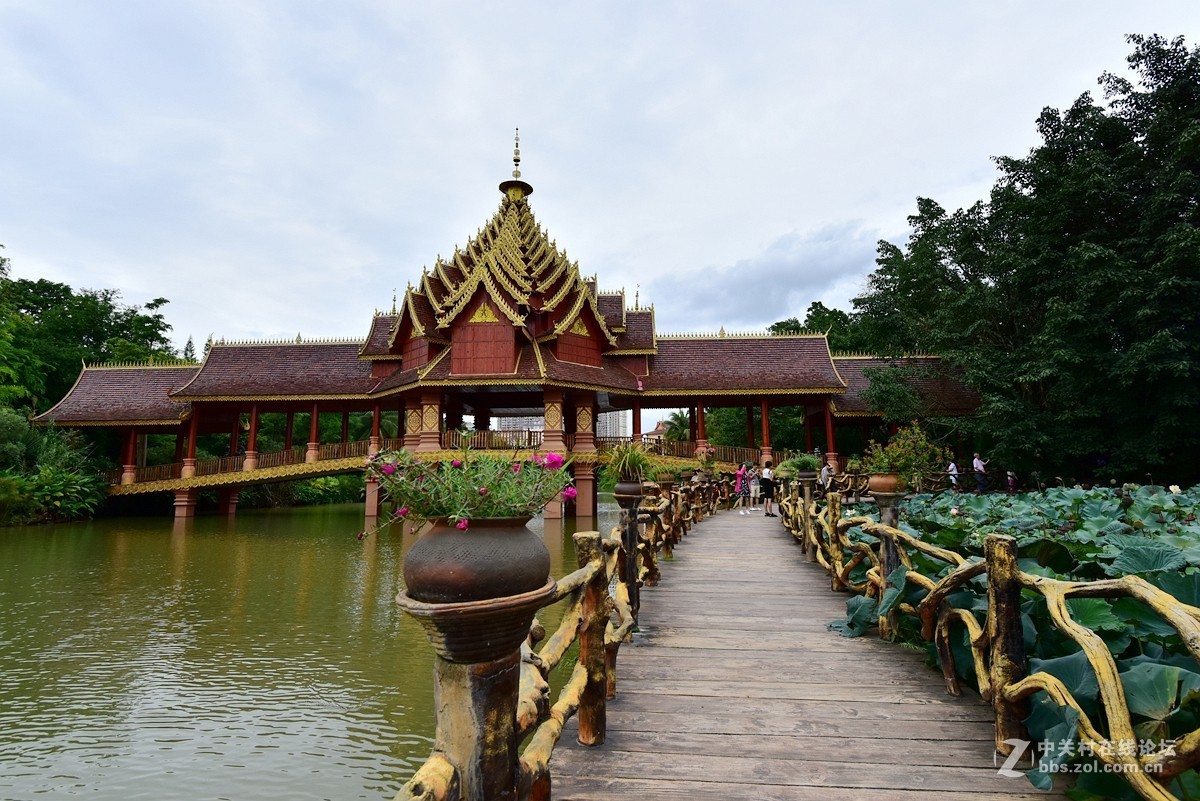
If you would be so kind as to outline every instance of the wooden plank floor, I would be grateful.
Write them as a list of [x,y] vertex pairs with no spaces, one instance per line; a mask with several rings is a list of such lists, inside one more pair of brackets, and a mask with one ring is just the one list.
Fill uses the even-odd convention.
[[777,519],[724,512],[693,529],[670,562],[663,562],[660,586],[642,589],[641,632],[621,649],[618,662],[618,698],[609,702],[607,742],[596,749],[578,745],[573,722],[563,735],[551,761],[554,799],[687,799],[691,801],[742,799],[809,799],[827,801],[1041,799],[1062,797],[1035,791],[1025,779],[999,778],[993,765],[991,710],[976,696],[955,699],[945,693],[940,673],[926,666],[923,654],[867,637],[850,640],[826,629],[827,623],[844,616],[846,595],[830,591],[826,573],[807,561]]

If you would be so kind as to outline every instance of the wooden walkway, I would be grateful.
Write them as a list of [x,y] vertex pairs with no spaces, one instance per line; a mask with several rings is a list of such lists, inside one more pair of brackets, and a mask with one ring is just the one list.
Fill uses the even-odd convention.
[[974,695],[957,699],[945,694],[941,673],[926,666],[923,654],[869,636],[850,640],[826,629],[827,622],[844,617],[846,595],[830,591],[826,573],[807,561],[777,519],[724,512],[693,529],[670,562],[662,562],[662,583],[642,591],[641,634],[621,648],[618,663],[618,698],[609,702],[607,742],[596,749],[579,746],[573,727],[564,733],[551,763],[555,800],[683,799],[698,801],[739,799],[849,801],[969,801],[1062,798],[1034,790],[1024,778],[1006,779],[995,774],[991,709]]

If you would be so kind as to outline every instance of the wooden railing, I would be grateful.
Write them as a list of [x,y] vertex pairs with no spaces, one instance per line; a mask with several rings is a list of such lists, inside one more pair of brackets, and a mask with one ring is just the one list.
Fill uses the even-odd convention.
[[761,453],[759,449],[755,448],[728,446],[710,446],[715,451],[714,457],[717,461],[737,464],[738,463],[748,462],[751,464],[758,464]]
[[448,450],[457,450],[467,447],[478,450],[536,450],[541,447],[544,433],[540,430],[523,430],[470,431],[466,432],[455,430],[443,432],[441,436],[441,448]]
[[[1167,788],[1174,778],[1200,764],[1200,727],[1175,740],[1170,748],[1147,749],[1137,734],[1115,657],[1101,636],[1074,619],[1068,601],[1093,598],[1132,598],[1149,608],[1156,623],[1174,630],[1193,659],[1200,663],[1200,609],[1183,603],[1136,575],[1097,581],[1068,581],[1027,573],[1019,568],[1016,539],[992,533],[985,538],[985,558],[969,557],[922,541],[896,527],[898,496],[878,496],[881,519],[843,516],[841,492],[830,492],[824,505],[814,500],[813,481],[793,482],[781,499],[782,522],[808,556],[830,574],[831,588],[862,595],[883,637],[894,637],[902,614],[919,624],[920,637],[935,644],[948,694],[961,695],[960,677],[951,643],[952,629],[965,628],[978,692],[994,709],[996,749],[1007,756],[1025,735],[1022,725],[1029,697],[1041,691],[1058,706],[1071,709],[1078,718],[1078,741],[1110,772],[1120,774],[1140,796],[1157,801],[1179,801]],[[1028,674],[1021,617],[1022,591],[1044,598],[1054,628],[1080,648],[1097,680],[1099,715],[1093,718],[1062,681],[1044,670]],[[987,581],[986,610],[954,606],[952,599],[972,581]],[[901,601],[909,586],[919,589],[917,603]],[[848,536],[856,528],[868,535],[864,540]],[[1163,698],[1168,708],[1174,699],[1174,689]],[[862,579],[851,576],[862,565]]]
[[307,446],[299,446],[291,449],[257,454],[257,469],[262,469],[279,466],[305,463],[307,453]]
[[[635,627],[640,604],[640,587],[659,582],[658,554],[679,545],[688,529],[729,501],[727,481],[660,488],[622,508],[622,523],[605,536],[593,531],[573,534],[580,569],[558,580],[547,605],[567,601],[567,608],[557,629],[547,638],[536,619],[521,650],[520,678],[516,701],[515,742],[525,744],[518,759],[514,748],[512,765],[481,761],[471,764],[455,764],[450,750],[479,753],[462,746],[466,731],[436,732],[439,745],[400,792],[396,800],[453,801],[499,797],[549,801],[551,785],[550,758],[568,720],[578,714],[578,739],[585,745],[602,745],[606,735],[605,711],[607,700],[617,696],[617,653]],[[474,706],[481,704],[480,695],[465,692],[475,672],[469,663],[438,674],[439,691]],[[478,741],[487,742],[494,755],[496,742],[505,740],[504,732],[488,728],[489,710],[482,706],[464,711]],[[552,706],[549,698],[550,676],[577,640],[580,646],[575,666]],[[613,594],[608,591],[612,578],[618,578]],[[636,542],[636,554],[626,549],[629,542]]]
[[242,471],[245,458],[245,454],[198,460],[195,466],[197,476],[227,473]]
[[693,458],[695,453],[695,442],[687,441],[679,441],[657,440],[648,445],[648,450],[653,454],[683,458]]
[[174,464],[164,464],[142,467],[137,468],[135,472],[135,482],[166,480],[179,477],[182,466],[181,464],[176,463]]

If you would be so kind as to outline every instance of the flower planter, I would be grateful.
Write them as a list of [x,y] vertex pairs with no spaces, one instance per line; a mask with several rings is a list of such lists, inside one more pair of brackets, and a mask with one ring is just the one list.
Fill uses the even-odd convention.
[[900,475],[897,473],[870,473],[868,480],[868,490],[873,493],[895,493],[900,491]]
[[527,528],[528,517],[510,518],[483,518],[471,520],[466,530],[461,530],[444,518],[432,520],[433,527],[421,536],[405,556],[403,571],[409,597],[417,601],[434,604],[476,601],[519,595],[537,590],[548,582],[550,567],[550,557],[542,537]]

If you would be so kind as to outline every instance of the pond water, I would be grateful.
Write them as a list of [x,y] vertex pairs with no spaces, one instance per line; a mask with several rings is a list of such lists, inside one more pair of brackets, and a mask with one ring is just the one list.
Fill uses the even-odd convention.
[[[429,754],[433,734],[432,651],[418,624],[400,612],[393,600],[401,586],[402,558],[416,538],[394,526],[360,542],[361,505],[240,512],[235,520],[204,516],[185,524],[154,518],[107,519],[81,524],[0,530],[0,799],[275,799],[389,799]],[[555,577],[574,570],[573,521],[552,522],[543,530]],[[615,526],[618,511],[610,496],[602,497],[599,528]],[[549,628],[558,623],[562,610],[547,610],[540,616]]]

